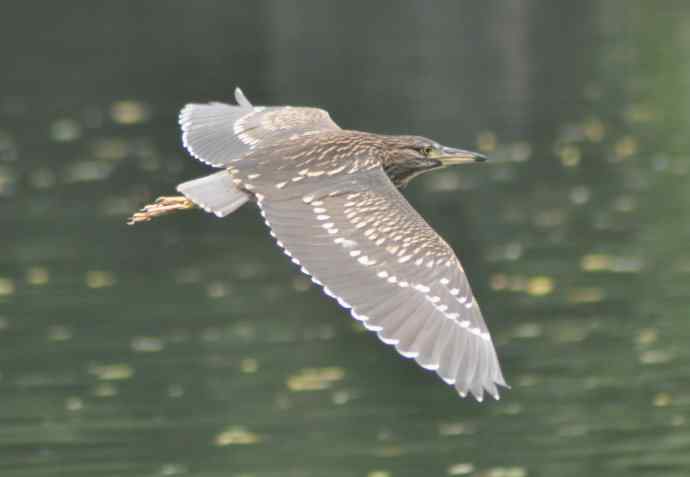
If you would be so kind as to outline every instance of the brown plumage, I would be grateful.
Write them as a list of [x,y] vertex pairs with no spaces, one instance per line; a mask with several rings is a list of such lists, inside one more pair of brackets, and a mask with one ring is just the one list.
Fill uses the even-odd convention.
[[134,215],[129,223],[138,223],[172,211],[200,207],[222,218],[250,200],[256,203],[279,246],[318,284],[384,342],[393,345],[403,355],[436,372],[463,396],[470,392],[481,401],[485,391],[498,399],[497,385],[506,386],[490,336],[461,265],[450,247],[405,200],[398,190],[419,174],[445,166],[486,160],[477,153],[446,147],[420,136],[389,136],[340,129],[323,110],[311,108],[252,106],[238,89],[236,93],[237,106],[216,103],[185,106],[180,115],[184,145],[193,156],[222,171],[177,186],[183,197],[165,197]]

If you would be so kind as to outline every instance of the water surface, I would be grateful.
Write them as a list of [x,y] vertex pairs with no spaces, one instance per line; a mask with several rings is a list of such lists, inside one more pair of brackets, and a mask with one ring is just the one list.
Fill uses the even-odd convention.
[[[0,29],[0,51],[6,63],[0,83],[0,421],[0,472],[4,476],[391,476],[468,475],[491,477],[614,475],[683,476],[690,470],[688,311],[690,267],[690,140],[690,8],[685,2],[461,2],[430,6],[417,2],[374,5],[335,3],[120,2],[97,6],[77,1],[31,4],[14,2]],[[223,221],[201,213],[190,213],[131,228],[124,224],[129,213],[182,181],[208,172],[182,151],[175,114],[186,101],[228,100],[237,84],[258,104],[313,104],[326,107],[341,126],[381,132],[425,134],[452,146],[480,149],[496,160],[490,165],[445,170],[417,180],[405,194],[456,250],[469,274],[494,338],[511,389],[497,403],[462,400],[434,375],[405,360],[351,320],[278,251],[252,205]]]

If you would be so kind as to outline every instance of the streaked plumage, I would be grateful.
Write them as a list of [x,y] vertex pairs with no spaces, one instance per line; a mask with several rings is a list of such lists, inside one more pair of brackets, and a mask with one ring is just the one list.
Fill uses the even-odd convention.
[[322,109],[294,107],[253,107],[237,88],[237,106],[219,103],[187,105],[180,114],[184,145],[194,157],[223,171],[178,185],[185,198],[166,198],[133,216],[131,223],[148,220],[154,216],[195,205],[222,218],[248,201],[255,201],[279,246],[308,275],[368,329],[376,332],[382,341],[395,347],[403,356],[415,359],[423,368],[432,369],[463,396],[470,392],[481,401],[485,391],[498,399],[497,385],[506,386],[491,338],[462,267],[451,248],[408,203],[398,190],[418,174],[452,163],[484,159],[475,153],[447,148],[425,138],[413,136],[387,136],[340,129]]

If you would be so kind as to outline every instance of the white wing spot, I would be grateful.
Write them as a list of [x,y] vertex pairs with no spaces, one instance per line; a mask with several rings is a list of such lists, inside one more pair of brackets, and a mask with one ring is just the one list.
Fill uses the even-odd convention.
[[383,327],[376,325],[371,324],[366,321],[362,323],[366,329],[371,331],[378,332],[382,330],[384,328]]
[[363,256],[358,259],[358,261],[363,265],[368,266],[376,264],[378,262],[375,260],[369,259],[368,256]]
[[379,339],[384,343],[390,345],[394,345],[398,344],[399,340],[397,339],[393,339],[385,338],[383,335],[379,334]]
[[350,311],[352,312],[350,312],[353,317],[354,318],[359,321],[366,321],[370,318],[368,316],[359,314],[353,310]]
[[361,253],[361,251],[359,250],[352,250],[354,251],[350,251],[349,254],[352,257],[356,257],[360,255]]
[[398,348],[398,352],[404,357],[409,359],[410,358],[415,358],[419,356],[419,353],[415,351],[406,351],[399,349]]
[[334,243],[339,244],[340,244],[345,248],[351,248],[357,245],[357,242],[352,240],[346,239],[342,237],[341,237],[334,239]]
[[439,364],[437,363],[426,364],[422,363],[418,363],[421,367],[425,369],[434,371],[438,369],[439,368]]
[[344,170],[346,166],[341,166],[341,167],[328,171],[327,175],[333,175],[338,173]]

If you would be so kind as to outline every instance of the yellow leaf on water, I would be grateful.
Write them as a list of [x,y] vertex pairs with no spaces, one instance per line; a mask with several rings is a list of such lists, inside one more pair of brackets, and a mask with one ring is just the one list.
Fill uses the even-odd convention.
[[538,276],[529,279],[527,286],[527,294],[534,296],[544,296],[552,293],[554,289],[554,282],[552,278],[545,276]]

